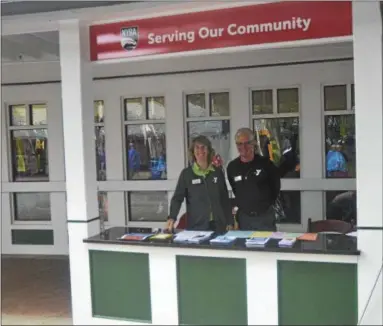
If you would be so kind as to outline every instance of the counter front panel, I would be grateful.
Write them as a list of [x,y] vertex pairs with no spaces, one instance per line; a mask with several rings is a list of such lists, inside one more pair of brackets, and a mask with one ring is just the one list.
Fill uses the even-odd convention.
[[180,325],[247,325],[247,298],[246,275],[246,259],[203,257],[177,256],[177,277],[179,321]]
[[357,325],[358,304],[357,303],[357,264],[352,264],[309,262],[285,261],[278,261],[278,295],[279,317],[279,325]]
[[152,322],[151,309],[150,282],[149,273],[149,255],[137,253],[89,250],[91,278],[92,306],[93,316],[116,319],[120,319],[143,322]]

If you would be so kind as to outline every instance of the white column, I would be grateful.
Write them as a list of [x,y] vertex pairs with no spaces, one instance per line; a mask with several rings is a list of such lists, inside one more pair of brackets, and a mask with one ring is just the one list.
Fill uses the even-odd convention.
[[[168,191],[168,203],[169,207],[180,173],[185,168],[186,158],[185,160],[186,151],[185,136],[184,109],[182,93],[183,93],[183,89],[178,85],[174,85],[165,95],[166,113],[166,133],[167,177],[171,186],[172,191]],[[186,211],[186,206],[183,202],[178,217],[182,216]]]
[[64,143],[67,201],[67,210],[69,243],[71,286],[73,324],[80,325],[88,324],[91,317],[91,299],[89,261],[88,252],[83,242],[84,238],[98,233],[99,229],[97,194],[95,150],[95,141],[91,67],[89,60],[89,28],[77,20],[60,21],[60,54],[62,89]]
[[383,287],[382,280],[382,274],[377,278],[382,265],[383,255],[383,207],[382,203],[383,195],[383,169],[382,165],[383,151],[383,100],[382,28],[380,2],[353,1],[354,64],[355,87],[356,125],[357,202],[358,244],[361,254],[358,264],[358,311],[360,325],[383,325],[382,300]]

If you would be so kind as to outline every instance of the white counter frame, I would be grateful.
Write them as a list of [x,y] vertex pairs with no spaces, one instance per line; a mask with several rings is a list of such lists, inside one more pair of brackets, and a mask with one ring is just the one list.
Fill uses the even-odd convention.
[[[278,325],[278,297],[277,264],[280,260],[293,261],[320,262],[358,264],[358,255],[344,255],[297,253],[268,252],[256,251],[224,250],[164,247],[155,246],[120,245],[108,244],[86,243],[87,250],[93,250],[117,252],[142,253],[149,255],[150,280],[152,314],[152,323],[142,323],[101,318],[96,318],[92,316],[87,316],[87,323],[91,325],[179,325],[178,312],[176,308],[178,304],[176,259],[176,255],[191,256],[246,259],[246,274],[254,276],[247,279],[247,293],[261,292],[265,294],[261,296],[247,295],[248,312],[248,325]],[[90,284],[90,279],[81,281],[81,285]],[[92,311],[91,307],[86,307],[83,311]],[[83,301],[84,305],[91,304],[91,301],[87,302]],[[173,310],[168,307],[175,307]]]

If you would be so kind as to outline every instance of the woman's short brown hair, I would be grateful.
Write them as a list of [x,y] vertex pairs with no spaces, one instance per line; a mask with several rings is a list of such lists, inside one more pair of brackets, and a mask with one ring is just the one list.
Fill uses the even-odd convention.
[[194,151],[196,143],[203,145],[207,147],[207,148],[208,153],[207,158],[209,166],[212,162],[215,152],[212,146],[211,142],[206,136],[200,135],[192,139],[191,143],[188,150],[188,154],[190,163],[196,162],[195,161]]

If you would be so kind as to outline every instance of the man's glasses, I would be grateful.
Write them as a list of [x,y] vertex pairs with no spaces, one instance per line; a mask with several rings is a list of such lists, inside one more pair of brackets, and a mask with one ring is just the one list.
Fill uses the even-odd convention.
[[248,140],[250,141],[240,142],[236,142],[236,145],[239,146],[250,145],[252,141]]

